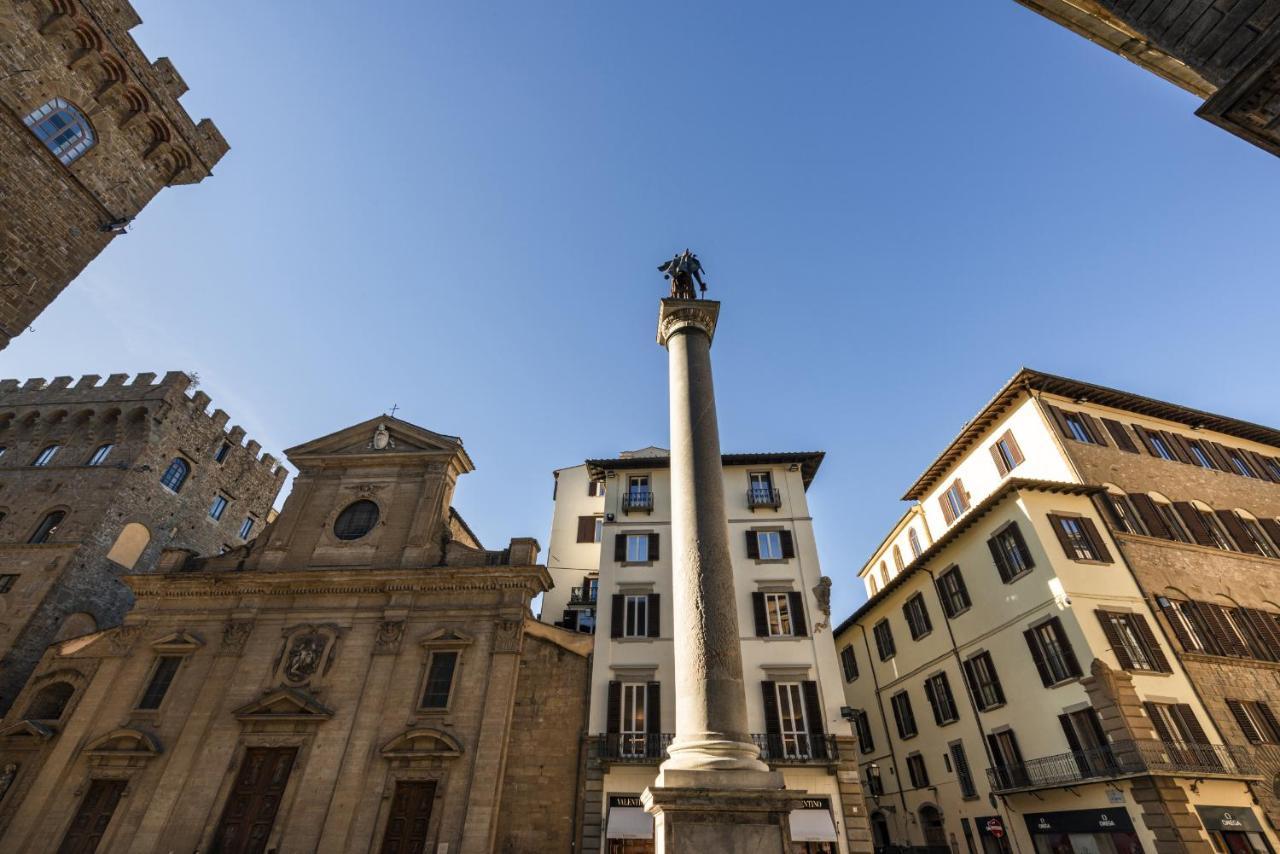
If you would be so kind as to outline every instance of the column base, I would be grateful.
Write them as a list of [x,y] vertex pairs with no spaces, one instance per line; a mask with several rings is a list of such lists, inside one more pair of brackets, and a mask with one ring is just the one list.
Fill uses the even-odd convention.
[[640,795],[646,811],[654,816],[655,854],[785,854],[789,847],[789,813],[798,807],[806,793],[793,790],[764,789],[673,788],[653,786]]

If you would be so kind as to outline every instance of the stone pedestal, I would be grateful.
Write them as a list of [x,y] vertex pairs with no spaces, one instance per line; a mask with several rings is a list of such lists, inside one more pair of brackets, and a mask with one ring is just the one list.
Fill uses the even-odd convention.
[[789,850],[789,812],[799,806],[804,793],[782,790],[693,788],[683,787],[646,789],[641,797],[645,810],[655,816],[655,854],[778,854]]

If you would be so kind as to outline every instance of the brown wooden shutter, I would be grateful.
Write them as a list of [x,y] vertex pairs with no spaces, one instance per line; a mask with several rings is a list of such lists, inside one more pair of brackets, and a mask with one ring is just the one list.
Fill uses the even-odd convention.
[[1150,455],[1157,457],[1160,456],[1151,440],[1151,438],[1146,429],[1136,424],[1131,424],[1133,431]]
[[1232,465],[1226,448],[1221,444],[1207,440],[1203,440],[1202,445],[1210,456],[1218,466],[1221,471],[1235,474],[1235,469]]
[[1138,449],[1136,445],[1130,437],[1123,424],[1115,420],[1107,418],[1101,418],[1102,421],[1119,449],[1128,453],[1139,453]]
[[1088,431],[1091,437],[1098,446],[1108,446],[1103,429],[1095,417],[1089,414],[1082,412],[1078,413],[1078,415],[1085,424]]
[[1047,517],[1054,532],[1067,558],[1074,560],[1078,558],[1074,547],[1068,538],[1063,526],[1062,517],[1055,514],[1048,514]]
[[994,536],[987,541],[991,554],[1000,576],[1003,581],[1008,582],[1012,576],[1012,569],[1009,565],[1003,552],[999,546],[996,537]]
[[1160,714],[1158,708],[1158,704],[1152,702],[1146,701],[1143,706],[1147,713],[1149,719],[1159,739],[1166,744],[1170,744],[1176,742],[1175,734],[1170,731],[1165,721]]
[[970,495],[965,488],[961,479],[957,477],[954,482],[956,493],[960,498],[960,502],[962,506],[962,511],[967,510],[970,505]]
[[1246,740],[1252,743],[1260,743],[1262,739],[1261,735],[1248,716],[1243,704],[1237,699],[1225,699],[1225,702]]
[[956,517],[947,498],[946,492],[938,498],[938,501],[946,522],[950,524],[954,522]]
[[803,601],[803,593],[791,590],[788,594],[789,607],[794,636],[801,637],[809,636]]
[[656,681],[647,682],[646,691],[646,733],[652,736],[660,735],[662,726],[660,683]]
[[1208,626],[1213,639],[1223,654],[1229,656],[1252,658],[1252,652],[1246,644],[1241,641],[1231,626],[1224,608],[1214,603],[1193,602],[1194,610]]
[[1280,740],[1280,722],[1269,706],[1266,702],[1259,701],[1254,704],[1257,711],[1262,717],[1271,731],[1268,735],[1271,742],[1274,743]]
[[1242,615],[1244,620],[1254,633],[1272,661],[1280,661],[1280,626],[1277,622],[1275,616],[1269,612],[1251,608],[1241,608],[1236,611]]
[[1034,663],[1044,686],[1049,686],[1052,682],[1052,677],[1045,661],[1037,639],[1034,630],[1030,629],[1023,632],[1024,636]]
[[1052,625],[1066,663],[1070,673],[1077,677],[1082,676],[1082,671],[1072,645],[1059,618],[1055,617],[1049,621]]
[[626,536],[623,534],[615,534],[615,541],[614,558],[616,562],[621,563],[626,562]]
[[747,554],[749,559],[759,559],[759,543],[756,531],[745,531],[746,538]]
[[1073,725],[1069,714],[1060,714],[1058,717],[1060,724],[1066,738],[1069,748],[1072,753],[1082,753],[1083,749]]
[[606,732],[610,734],[616,734],[620,732],[621,714],[621,682],[616,680],[608,682],[607,697]]
[[967,659],[962,662],[962,667],[970,696],[981,711],[985,706],[982,700],[978,685],[977,677],[972,659]]
[[656,638],[660,637],[660,594],[654,593],[648,594],[647,609],[647,637]]
[[1216,544],[1206,526],[1197,509],[1190,502],[1173,502],[1173,506],[1178,513],[1196,543],[1205,546],[1216,547]]
[[1261,455],[1249,450],[1241,449],[1240,452],[1246,459],[1259,478],[1272,482],[1279,482],[1267,464],[1265,458]]
[[[1173,601],[1159,596],[1155,597],[1158,608],[1163,614],[1168,626],[1184,651],[1194,652],[1196,648],[1182,621],[1176,612],[1177,604]],[[1160,605],[1161,598],[1167,605]]]
[[770,680],[763,680],[761,684],[763,700],[765,727],[771,743],[773,738],[780,737],[781,733],[780,719],[777,700],[776,683]]
[[1149,533],[1154,536],[1166,539],[1173,539],[1173,538],[1158,511],[1153,500],[1147,495],[1143,493],[1130,493],[1128,496]]
[[1079,520],[1082,525],[1086,537],[1090,542],[1097,560],[1104,563],[1112,563],[1112,557],[1092,519],[1084,517]]
[[751,593],[755,626],[755,633],[757,637],[768,637],[768,625],[766,608],[765,603],[765,594],[761,592],[755,592]]
[[1068,439],[1075,439],[1067,422],[1065,415],[1062,410],[1052,404],[1044,403],[1044,407],[1049,413],[1052,419],[1057,426],[1062,436]]
[[581,516],[578,518],[577,543],[594,543],[595,521],[596,517],[592,516]]
[[997,699],[997,703],[1002,704],[1006,702],[1006,698],[997,672],[993,660],[988,652],[987,657],[988,669],[992,687]]
[[1269,536],[1275,545],[1280,549],[1280,522],[1273,518],[1265,517],[1260,517],[1259,522],[1263,529]]
[[801,685],[806,711],[808,731],[812,736],[825,736],[824,716],[823,707],[819,695],[816,681],[803,681]]
[[998,442],[993,444],[988,448],[999,473],[1002,476],[1007,475],[1010,470],[1006,465],[1003,457],[999,450]]
[[1164,441],[1166,446],[1172,454],[1176,460],[1182,463],[1189,464],[1193,461],[1188,450],[1185,446],[1185,440],[1180,436],[1164,431],[1159,431],[1159,434]]
[[1262,554],[1261,550],[1256,545],[1237,515],[1231,510],[1218,510],[1214,513],[1221,521],[1235,543],[1242,552],[1257,554]]
[[791,530],[782,530],[779,532],[782,555],[784,559],[793,559],[795,555],[794,540]]
[[624,623],[625,617],[625,596],[621,594],[613,594],[611,604],[611,615],[610,638],[619,638],[623,636]]
[[1134,670],[1133,660],[1124,644],[1120,631],[1112,620],[1112,613],[1100,609],[1095,611],[1108,642],[1119,663],[1120,668],[1124,670]]
[[1189,704],[1180,703],[1173,706],[1174,712],[1179,718],[1192,743],[1199,745],[1208,745],[1210,742],[1204,730]]
[[926,679],[924,682],[924,690],[932,711],[933,716],[937,725],[941,725],[943,722],[938,698],[937,698],[932,679]]
[[1010,429],[1004,435],[1004,439],[1013,459],[1013,465],[1016,466],[1026,459],[1020,448],[1013,433]]
[[651,533],[648,535],[649,543],[649,560],[654,561],[658,560],[660,556],[659,541],[660,537],[658,533]]
[[1153,665],[1158,672],[1168,673],[1172,672],[1169,662],[1155,634],[1144,615],[1140,613],[1133,613],[1129,618],[1146,646]]

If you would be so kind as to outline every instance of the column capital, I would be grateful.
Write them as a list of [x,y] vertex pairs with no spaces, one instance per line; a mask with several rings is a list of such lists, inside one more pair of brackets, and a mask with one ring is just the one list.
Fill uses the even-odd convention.
[[665,347],[672,336],[677,332],[686,328],[701,329],[711,340],[714,335],[721,302],[710,300],[687,300],[666,298],[661,300],[657,336],[657,343]]

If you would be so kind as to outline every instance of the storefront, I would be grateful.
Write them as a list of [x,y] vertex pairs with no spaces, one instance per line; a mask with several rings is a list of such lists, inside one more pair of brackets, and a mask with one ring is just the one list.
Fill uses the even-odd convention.
[[1216,850],[1225,854],[1272,854],[1272,850],[1267,840],[1261,824],[1252,809],[1245,807],[1196,806],[1196,810],[1202,823],[1213,841]]
[[644,811],[639,795],[609,794],[608,799],[608,811],[606,817],[606,830],[607,854],[654,854],[654,826],[653,817]]
[[974,819],[974,824],[977,828],[983,854],[1011,854],[1012,851],[1008,835],[1008,831],[1001,816],[982,816]]
[[835,854],[839,851],[837,834],[829,797],[810,797],[804,799],[797,809],[792,810],[789,815],[789,832],[792,842],[789,854]]
[[1081,810],[1025,814],[1025,820],[1037,854],[1142,854],[1143,850],[1131,819],[1123,806],[1104,810]]

